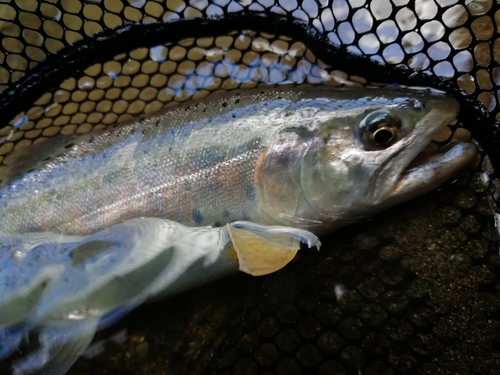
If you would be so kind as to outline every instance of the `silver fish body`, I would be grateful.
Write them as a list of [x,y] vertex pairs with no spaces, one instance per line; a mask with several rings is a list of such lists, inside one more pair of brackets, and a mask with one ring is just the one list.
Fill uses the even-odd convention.
[[41,371],[62,375],[87,346],[96,330],[111,323],[145,300],[178,292],[240,269],[255,276],[276,271],[292,260],[302,241],[310,247],[319,247],[317,236],[435,188],[468,163],[476,154],[475,145],[468,143],[454,143],[432,152],[422,152],[437,131],[456,117],[459,107],[454,100],[441,95],[397,90],[343,90],[323,88],[268,89],[233,92],[183,104],[152,115],[140,117],[99,132],[37,145],[20,155],[3,179],[0,197],[0,359],[17,348],[29,331],[38,333],[41,347],[15,364],[17,373]]
[[[418,175],[403,177],[405,168],[429,142],[435,131],[455,118],[458,109],[454,100],[441,96],[389,90],[339,90],[324,88],[240,92],[186,104],[153,116],[134,120],[102,132],[70,140],[67,149],[41,167],[12,182],[0,191],[0,233],[21,233],[45,231],[74,235],[87,235],[127,220],[139,217],[157,217],[170,219],[188,226],[219,225],[243,219],[264,224],[285,224],[322,233],[345,222],[350,222],[434,188],[461,166],[475,152],[470,144],[458,144],[456,149],[465,155],[442,165],[447,175],[440,178],[428,177],[426,182],[412,189],[401,189],[403,178],[416,180]],[[367,119],[394,127],[395,135],[388,145],[377,146],[366,134],[370,132],[362,122]]]

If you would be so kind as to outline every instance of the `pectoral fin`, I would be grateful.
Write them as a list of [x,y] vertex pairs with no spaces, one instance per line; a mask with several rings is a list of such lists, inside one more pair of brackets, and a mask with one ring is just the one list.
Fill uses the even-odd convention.
[[259,276],[269,274],[282,268],[292,260],[300,248],[300,242],[305,243],[310,247],[315,247],[319,248],[320,242],[316,236],[307,231],[293,228],[278,226],[263,226],[249,222],[235,222],[227,225],[228,232],[232,243],[237,254],[240,270],[254,276]]

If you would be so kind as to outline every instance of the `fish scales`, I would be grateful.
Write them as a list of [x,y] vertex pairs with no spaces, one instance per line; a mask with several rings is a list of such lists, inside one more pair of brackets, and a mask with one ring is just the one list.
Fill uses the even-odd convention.
[[[183,105],[160,114],[123,124],[112,129],[71,141],[69,150],[50,161],[42,168],[32,172],[0,191],[0,203],[3,219],[0,223],[0,231],[8,233],[51,231],[67,234],[86,235],[131,218],[146,216],[167,218],[186,225],[203,225],[222,224],[243,218],[251,221],[268,222],[261,214],[255,186],[255,169],[262,152],[277,140],[278,133],[293,124],[292,129],[315,127],[318,121],[327,122],[341,116],[342,111],[349,111],[349,117],[367,110],[366,98],[352,99],[347,92],[338,91],[335,97],[323,97],[320,90],[272,90],[244,92]],[[374,97],[367,107],[398,105],[405,99],[398,97],[391,99]],[[344,131],[337,125],[336,136],[340,137]]]
[[[317,236],[366,217],[398,203],[432,190],[470,162],[476,155],[476,146],[466,142],[452,142],[429,152],[422,152],[437,131],[456,117],[458,104],[446,96],[424,92],[374,89],[360,91],[318,87],[254,90],[233,92],[183,104],[148,116],[143,116],[98,132],[39,145],[20,151],[7,173],[0,191],[0,286],[0,342],[4,355],[14,351],[28,333],[39,333],[40,347],[15,364],[16,372],[50,371],[55,374],[63,374],[89,343],[97,329],[110,324],[146,300],[173,294],[216,279],[239,269],[254,276],[272,273],[290,263],[303,242],[310,247],[320,247]],[[43,162],[30,165],[30,152]]]
[[[241,310],[254,312],[255,324],[269,320],[269,309],[265,309],[268,299],[290,295],[290,290],[295,291],[295,284],[287,283],[285,287],[278,289],[280,293],[270,294],[270,286],[259,296],[260,300],[255,301],[254,311],[248,306],[241,306],[227,318],[231,321],[230,327],[217,327],[213,317],[223,315],[219,312],[225,310],[232,299],[252,294],[242,286],[245,280],[260,289],[260,285],[276,285],[280,275],[289,275],[290,270],[302,273],[306,268],[312,270],[307,275],[297,273],[297,289],[300,289],[301,280],[307,280],[310,286],[303,294],[311,296],[310,285],[313,281],[320,291],[326,276],[324,271],[328,269],[341,281],[337,264],[345,264],[345,257],[329,259],[324,257],[329,245],[322,247],[322,257],[317,259],[317,266],[304,264],[304,259],[298,264],[273,277],[262,280],[250,280],[240,277],[229,283],[236,291],[229,299],[224,283],[218,286],[222,293],[208,293],[206,288],[201,294],[191,293],[182,300],[173,301],[176,307],[172,312],[168,303],[151,311],[151,305],[148,313],[137,316],[127,322],[128,338],[126,344],[118,346],[113,343],[106,344],[107,350],[100,360],[95,358],[91,361],[81,361],[79,368],[74,373],[119,372],[152,373],[169,372],[177,374],[188,374],[203,373],[207,371],[239,374],[253,372],[275,371],[278,375],[296,372],[335,372],[342,373],[373,372],[378,373],[395,371],[437,373],[476,373],[481,374],[498,372],[498,341],[494,337],[497,325],[492,313],[499,304],[492,296],[498,297],[498,292],[494,289],[494,285],[483,285],[472,284],[475,292],[464,293],[463,287],[466,282],[468,287],[476,279],[474,270],[471,266],[466,273],[444,272],[468,262],[455,262],[448,259],[450,253],[454,254],[457,249],[442,250],[443,258],[439,258],[439,246],[426,253],[429,243],[447,244],[455,242],[451,238],[444,241],[440,238],[439,226],[433,225],[434,238],[424,231],[430,227],[429,220],[435,219],[435,208],[426,206],[426,214],[422,213],[424,225],[419,226],[409,225],[402,229],[395,242],[402,239],[413,246],[402,245],[400,250],[419,258],[415,262],[425,268],[434,265],[439,265],[439,271],[429,284],[450,292],[446,294],[432,289],[429,297],[416,298],[410,291],[411,298],[410,309],[397,316],[403,316],[400,321],[413,326],[413,334],[405,339],[400,335],[394,340],[388,342],[385,333],[391,333],[394,329],[393,318],[374,327],[370,324],[369,333],[355,340],[350,339],[346,341],[343,347],[327,345],[322,346],[332,329],[331,325],[323,326],[320,331],[322,340],[312,340],[296,334],[299,345],[293,350],[286,348],[283,353],[280,339],[293,329],[300,328],[304,317],[309,318],[312,312],[303,308],[304,304],[300,297],[290,303],[304,315],[290,324],[283,324],[273,338],[269,338],[269,329],[255,329],[253,324],[251,335],[254,348],[250,352],[241,350],[241,342],[247,342],[247,336],[242,335],[248,331],[249,319],[242,318],[239,326],[234,326],[235,318],[240,316]],[[454,86],[463,88],[470,95],[468,99],[479,97],[488,107],[492,117],[498,114],[500,107],[495,104],[495,90],[492,91],[491,82],[495,82],[494,78],[498,59],[489,58],[498,55],[500,43],[492,43],[498,34],[494,32],[495,22],[494,16],[500,5],[487,1],[472,1],[465,4],[451,4],[447,2],[437,2],[430,4],[416,2],[415,7],[407,7],[406,2],[374,2],[366,9],[361,5],[365,2],[353,2],[347,9],[344,1],[324,2],[318,9],[316,1],[306,0],[302,2],[286,1],[278,3],[265,17],[270,17],[274,15],[273,11],[282,13],[285,7],[286,18],[301,17],[310,25],[314,25],[333,41],[337,40],[339,44],[346,44],[349,49],[371,56],[390,65],[405,65],[417,70],[425,70],[432,75],[444,77]],[[296,79],[300,81],[318,82],[314,69],[320,70],[328,80],[339,73],[333,69],[342,69],[342,61],[338,67],[335,59],[325,59],[325,55],[321,56],[321,49],[313,42],[308,42],[303,49],[310,48],[314,52],[307,50],[307,60],[295,46],[288,48],[286,41],[290,39],[280,35],[291,32],[287,25],[280,24],[279,32],[272,34],[259,33],[254,47],[253,43],[255,33],[251,31],[240,34],[231,34],[222,38],[212,37],[213,27],[210,23],[208,29],[203,29],[200,34],[205,38],[185,40],[177,44],[150,48],[150,58],[143,59],[143,53],[138,54],[128,43],[118,43],[112,38],[113,45],[120,46],[107,60],[116,60],[117,53],[130,52],[123,54],[124,59],[118,62],[118,68],[110,73],[109,69],[103,70],[104,63],[95,66],[88,70],[69,69],[72,77],[68,81],[78,81],[78,84],[62,84],[59,88],[51,77],[46,81],[56,85],[50,89],[42,84],[43,91],[38,90],[36,97],[46,93],[49,97],[54,94],[54,101],[49,102],[50,108],[61,101],[65,105],[71,95],[70,104],[78,108],[82,94],[88,95],[89,103],[99,108],[111,94],[120,90],[113,83],[116,77],[115,71],[120,81],[124,75],[129,75],[130,70],[125,68],[135,65],[144,73],[129,81],[128,87],[123,87],[124,92],[146,85],[146,89],[156,93],[158,70],[150,66],[157,64],[159,52],[162,48],[166,52],[181,50],[180,55],[169,54],[169,59],[176,59],[171,69],[172,73],[166,76],[167,80],[176,81],[179,73],[187,80],[182,90],[175,90],[175,100],[183,99],[205,89],[214,90],[222,88],[255,84],[265,81],[275,82],[276,72],[285,69],[281,79]],[[193,10],[190,5],[198,8],[197,0],[176,6],[176,10],[168,6],[156,7],[151,4],[136,8],[133,17],[125,2],[125,13],[122,6],[109,7],[109,2],[96,2],[91,6],[85,5],[85,11],[78,12],[75,7],[53,3],[57,9],[46,4],[29,9],[18,2],[12,2],[7,5],[2,5],[9,15],[9,22],[2,22],[1,31],[4,35],[3,47],[9,51],[10,58],[2,60],[4,83],[0,88],[8,90],[16,86],[16,81],[20,74],[31,75],[26,69],[32,69],[46,54],[50,56],[55,52],[52,36],[48,27],[40,31],[41,39],[47,41],[36,50],[43,53],[33,53],[34,49],[25,38],[33,27],[33,23],[41,25],[46,15],[65,30],[80,30],[83,21],[87,35],[115,27],[117,22],[108,22],[110,18],[124,21],[127,28],[130,21],[142,22],[148,28],[152,17],[158,19],[196,17],[207,17],[213,14],[214,7],[209,0],[210,6]],[[40,132],[49,124],[51,131],[43,130],[43,138],[61,130],[60,124],[67,124],[67,114],[62,112],[55,116],[49,110],[42,117],[34,120],[29,116],[30,123],[24,124],[2,148],[16,146],[33,140],[32,136],[33,132]],[[345,239],[358,236],[369,231],[374,234],[385,234],[380,238],[382,243],[387,243],[387,232],[394,223],[406,221],[393,211],[390,215],[393,220],[377,227],[378,219],[366,226],[357,227],[350,233],[342,233],[341,237]],[[217,18],[216,24],[235,15],[234,10],[241,6],[245,9],[233,23],[235,31],[242,24],[241,18],[248,17],[251,9],[262,9],[255,1],[245,2],[235,2],[223,7],[221,11],[222,18]],[[360,75],[363,77],[352,77],[358,82],[394,82],[394,80],[357,67],[350,59],[348,65],[353,67],[346,73]],[[235,331],[241,332],[242,339],[236,347],[238,336],[234,334],[229,335],[230,350],[225,353],[218,351],[214,352],[214,345],[220,342],[217,338],[225,328]],[[488,255],[478,259],[474,256],[473,266],[498,266],[498,243],[490,243]],[[15,102],[8,105],[12,116],[3,116],[5,124],[14,114],[24,111],[17,106],[22,101],[32,113],[40,103],[28,103],[28,100],[18,100],[16,95],[11,97]],[[222,63],[227,69],[218,69],[217,76],[206,79],[207,70],[221,65],[211,63],[217,53],[216,47],[224,47]],[[434,30],[444,27],[446,37],[439,40],[440,48],[431,39],[427,32],[432,22]],[[335,254],[343,253],[342,249],[346,248],[350,251],[358,247],[357,242],[340,243],[336,240],[333,247]],[[310,350],[304,354],[302,344],[310,344],[321,351],[321,361],[312,368],[315,352]],[[478,237],[484,242],[485,236],[492,242],[495,228],[482,226]],[[412,269],[417,275],[416,281],[424,283],[432,277],[432,272]],[[71,131],[93,128],[101,122],[97,121],[80,125],[71,121]],[[206,59],[197,60],[201,57],[189,50],[189,45],[205,46]],[[81,91],[81,87],[88,88],[93,86],[95,78],[98,87],[104,89],[100,98],[93,95],[94,91]],[[273,350],[260,350],[260,343],[265,343],[263,348],[279,348],[279,360],[268,355],[264,357],[262,352],[274,354]],[[380,37],[380,48],[373,48],[365,42],[374,35]],[[112,114],[117,118],[126,110],[126,106],[113,105]],[[350,24],[354,32],[347,41],[341,27]],[[272,50],[280,49],[278,56],[272,55],[268,48],[261,48],[263,37],[265,42],[268,40]],[[12,62],[16,56],[14,50],[29,61],[12,66]],[[409,278],[405,278],[398,288],[404,294],[406,286],[414,290]],[[411,235],[422,231],[427,235],[424,242],[416,242]],[[335,67],[322,70],[315,66],[314,61],[323,66],[316,58],[322,58],[324,62]],[[74,42],[71,31],[67,31],[67,38],[58,38],[66,46]],[[256,22],[254,17],[253,22],[257,32],[273,22]],[[393,280],[397,279],[398,271],[404,268],[404,262],[402,268],[393,268],[388,272]],[[385,345],[380,346],[376,340],[379,336],[372,331],[382,332]],[[81,118],[87,118],[87,111],[81,105],[77,115]],[[379,303],[383,298],[374,299],[371,295],[366,308],[373,307],[373,302]],[[368,22],[367,26],[358,28],[361,13]],[[478,140],[484,144],[494,143],[493,139],[482,136]],[[352,276],[352,269],[362,269],[359,262],[353,262],[348,274]],[[168,33],[162,38],[181,37],[183,32]],[[447,305],[445,309],[440,308],[440,314],[435,318],[435,306]],[[172,95],[157,96],[160,102],[168,101]],[[362,252],[364,256],[379,252],[377,248]],[[327,296],[318,303],[329,306],[331,301]],[[366,356],[358,357],[352,349],[357,347]],[[379,315],[370,308],[370,322]],[[194,72],[201,71],[200,75],[192,74],[193,69],[185,69],[186,65],[195,66]],[[363,283],[351,287],[358,292],[362,291]],[[178,351],[172,352],[167,348],[181,348],[183,355],[179,356]],[[342,337],[336,323],[334,337]],[[414,324],[415,320],[422,316],[422,310],[428,314],[422,323],[422,317]],[[372,266],[369,271],[369,276],[378,276]],[[109,85],[98,85],[104,78],[110,81]],[[457,206],[457,200],[449,199],[449,206]],[[89,48],[81,51],[86,55],[93,55]],[[148,36],[142,38],[144,45],[152,39]],[[131,105],[133,99],[124,95],[123,98]],[[182,320],[191,322],[188,326],[177,323]],[[135,324],[140,326],[133,333],[130,326]],[[56,65],[56,69],[60,67],[64,60],[59,60]],[[191,337],[188,332],[196,332],[198,337]],[[175,24],[173,30],[182,31],[181,23],[177,29]],[[322,323],[320,311],[324,306],[319,309],[317,317]],[[444,281],[438,277],[453,275]],[[25,131],[35,126],[41,130]],[[442,52],[441,56],[436,56],[436,48]],[[474,122],[468,125],[473,129],[477,129]],[[417,312],[411,309],[411,305],[418,306]],[[448,308],[451,300],[456,308]],[[358,318],[365,322],[363,314],[359,314]],[[64,88],[63,95],[57,92],[60,88]],[[494,157],[496,152],[488,152],[490,157]],[[305,64],[306,70],[305,78],[302,68]],[[22,121],[17,121],[15,126],[21,126]],[[475,210],[476,218],[483,219]],[[385,288],[394,288],[394,282]],[[381,250],[382,258],[379,262],[386,260]],[[426,350],[429,346],[430,341],[433,350]],[[156,314],[158,318],[155,325],[153,322]],[[141,87],[141,99],[145,91]],[[341,309],[346,303],[338,303]],[[180,305],[187,308],[179,311]],[[255,331],[260,336],[256,341]],[[206,322],[206,316],[211,316],[210,320]],[[206,336],[210,333],[214,334],[212,338]],[[161,74],[165,72],[162,63]],[[405,206],[403,211],[408,211],[409,207]],[[468,108],[466,112],[472,112],[472,108]],[[331,354],[334,349],[338,349],[335,354]],[[131,35],[144,35],[139,32]],[[313,70],[309,69],[311,60]],[[444,189],[449,196],[450,190]],[[471,214],[470,210],[462,215]],[[488,273],[481,271],[482,276]],[[275,320],[282,317],[278,314]],[[54,18],[54,14],[62,15]],[[253,54],[252,60],[247,58]],[[473,312],[482,311],[478,315]],[[443,328],[443,320],[447,323]],[[352,259],[352,253],[347,258]],[[171,313],[165,317],[165,312]],[[353,329],[359,325],[353,324]],[[460,128],[454,135],[458,135]],[[206,358],[213,358],[211,362]],[[487,79],[489,73],[491,80]],[[213,370],[215,366],[219,371]],[[289,45],[296,41],[292,40]]]
[[[45,230],[54,230],[69,234],[88,234],[120,221],[139,216],[161,216],[186,224],[204,225],[219,222],[223,223],[243,217],[256,218],[253,176],[256,162],[265,147],[265,142],[280,124],[266,124],[265,116],[279,117],[299,95],[292,92],[284,93],[285,98],[277,99],[278,94],[271,92],[250,95],[237,95],[239,99],[218,98],[208,103],[200,102],[195,105],[183,105],[168,112],[98,134],[75,146],[68,152],[50,162],[43,168],[2,191],[0,204],[4,207],[3,216],[9,218],[0,223],[1,230],[11,233]],[[192,217],[195,210],[205,213],[201,220]]]

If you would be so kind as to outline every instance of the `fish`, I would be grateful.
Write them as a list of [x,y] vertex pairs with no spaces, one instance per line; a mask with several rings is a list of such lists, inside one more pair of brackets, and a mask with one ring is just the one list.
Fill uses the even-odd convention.
[[64,374],[89,345],[96,331],[112,324],[146,300],[164,298],[240,270],[256,277],[277,271],[292,261],[302,244],[320,249],[318,237],[435,189],[475,159],[478,150],[473,143],[454,141],[435,149],[428,146],[436,132],[456,118],[461,108],[453,98],[424,90],[372,89],[354,90],[322,86],[232,91],[185,103],[83,135],[61,137],[18,150],[0,183],[0,360],[38,334],[38,345],[13,365],[13,371],[20,374],[39,373]]

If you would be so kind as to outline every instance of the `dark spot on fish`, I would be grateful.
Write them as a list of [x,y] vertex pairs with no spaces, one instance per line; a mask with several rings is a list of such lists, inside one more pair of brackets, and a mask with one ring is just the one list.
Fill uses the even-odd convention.
[[140,123],[142,123],[146,122],[147,118],[146,117],[142,117],[140,120]]
[[223,102],[222,105],[222,107],[226,107],[227,106],[227,102]]
[[216,227],[220,227],[223,225],[219,222],[216,222],[211,226]]
[[236,118],[236,114],[234,113],[232,113],[232,118]]
[[276,99],[280,100],[284,98],[282,96],[277,96],[279,97]]
[[201,212],[197,209],[193,209],[192,213],[192,217],[193,221],[197,224],[200,224],[202,222],[203,218],[203,216]]
[[263,94],[261,95],[265,94],[265,91],[261,91],[260,94]]
[[158,127],[160,125],[160,121],[162,120],[158,120],[155,122],[155,126]]
[[237,104],[241,103],[240,102],[240,99],[236,99],[235,102]]
[[212,118],[211,117],[208,121],[208,123],[211,123],[212,122]]
[[109,241],[101,241],[95,240],[83,244],[77,247],[70,252],[70,256],[72,260],[72,265],[77,266],[84,263],[89,259],[107,250],[115,245],[115,242]]
[[52,159],[51,158],[50,156],[45,158],[41,161],[43,162],[46,162]]
[[143,129],[142,132],[143,136],[146,132],[146,129]]
[[207,108],[204,108],[203,110],[204,114],[207,110]]
[[118,173],[114,172],[116,173],[110,173],[109,175],[105,175],[102,180],[103,182],[104,183],[113,184],[117,182],[118,180]]
[[251,218],[249,214],[246,210],[243,210],[241,216],[243,221],[251,221]]
[[131,129],[130,133],[131,135],[135,133],[135,129]]
[[229,212],[227,209],[224,209],[222,213],[223,217],[228,217],[230,213]]
[[89,143],[93,143],[94,139],[94,137],[91,137],[88,142]]
[[76,144],[74,143],[70,143],[64,147],[67,149],[68,149],[74,146]]
[[280,131],[280,133],[288,133],[288,132],[297,134],[300,138],[305,138],[309,137],[313,135],[313,132],[303,126],[299,126],[297,127],[289,127]]
[[245,189],[245,195],[247,199],[251,200],[255,199],[255,191],[252,187],[248,186],[246,186]]

